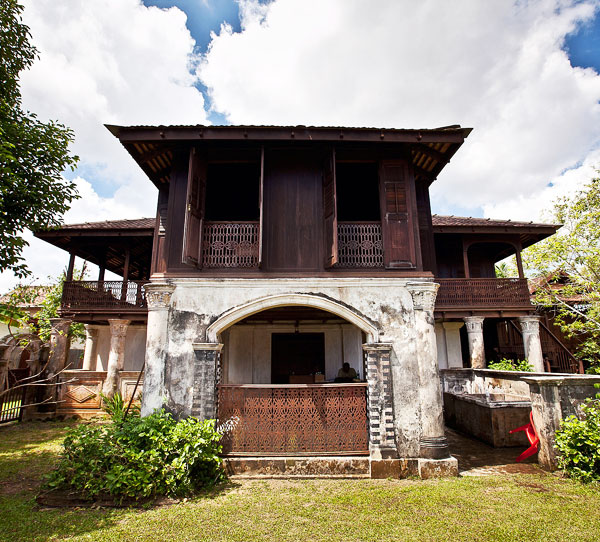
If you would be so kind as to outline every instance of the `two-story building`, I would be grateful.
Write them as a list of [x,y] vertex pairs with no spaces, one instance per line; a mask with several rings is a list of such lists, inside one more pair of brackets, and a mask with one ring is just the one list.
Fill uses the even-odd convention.
[[[471,131],[457,126],[417,130],[359,128],[247,126],[109,127],[158,189],[157,218],[71,225],[36,235],[70,252],[71,256],[59,327],[71,318],[88,324],[88,342],[78,383],[65,388],[63,409],[79,411],[98,406],[98,387],[128,395],[144,362],[142,414],[164,406],[176,415],[238,420],[235,429],[226,436],[226,453],[237,457],[342,456],[369,463],[370,475],[455,473],[456,461],[450,456],[444,430],[439,368],[481,366],[495,354],[528,358],[537,371],[543,371],[542,341],[520,261],[520,250],[557,231],[552,225],[431,215],[428,189]],[[98,281],[72,282],[75,255],[100,266]],[[516,253],[519,278],[495,279],[494,263]],[[356,370],[357,381],[337,378],[344,362]],[[104,281],[105,269],[119,274],[122,281]]]

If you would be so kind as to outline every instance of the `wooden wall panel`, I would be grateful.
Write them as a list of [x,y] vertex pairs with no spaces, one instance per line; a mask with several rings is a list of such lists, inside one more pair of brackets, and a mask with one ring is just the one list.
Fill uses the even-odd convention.
[[318,153],[307,150],[265,149],[264,205],[263,268],[270,271],[317,271],[323,269],[323,211],[322,188],[322,165]]

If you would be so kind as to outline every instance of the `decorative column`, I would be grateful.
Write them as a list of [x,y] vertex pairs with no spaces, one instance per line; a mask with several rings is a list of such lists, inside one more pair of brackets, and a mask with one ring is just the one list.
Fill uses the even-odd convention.
[[219,359],[220,353],[223,347],[222,343],[194,343],[193,346],[195,354],[193,387],[194,386],[192,410],[192,415],[202,419],[215,419],[217,416],[217,386],[219,382]]
[[408,285],[413,299],[418,365],[420,385],[419,392],[421,411],[420,457],[424,459],[445,459],[450,458],[448,443],[445,436],[445,428],[443,416],[443,404],[441,383],[437,359],[437,351],[433,316],[436,296],[439,285],[434,283],[414,283]]
[[486,367],[485,356],[483,332],[483,327],[484,317],[474,316],[463,318],[466,326],[468,336],[470,359],[471,367],[474,369],[482,369]]
[[163,407],[164,398],[166,394],[165,385],[165,369],[167,354],[167,346],[168,320],[171,297],[176,287],[166,283],[150,283],[145,286],[148,311],[144,385],[141,412],[142,416],[146,416]]
[[460,330],[463,326],[465,322],[455,321],[447,321],[442,323],[444,330],[444,334],[446,342],[446,350],[448,365],[449,368],[462,368],[463,366],[461,343],[460,334]]
[[109,355],[107,365],[107,375],[103,387],[103,392],[107,397],[112,398],[117,391],[118,383],[118,372],[123,370],[125,353],[125,341],[128,325],[131,324],[129,320],[108,319],[111,337]]
[[363,344],[363,350],[366,355],[366,375],[368,386],[369,447],[372,459],[379,459],[397,455],[394,425],[392,385],[390,359],[392,345],[388,343]]
[[544,372],[543,354],[542,349],[539,332],[539,325],[540,317],[531,315],[518,317],[518,320],[522,331],[525,356],[529,362],[533,367],[534,372]]
[[97,345],[98,335],[99,331],[97,327],[93,327],[87,324],[85,326],[86,338],[84,350],[84,355],[82,367],[83,370],[95,370],[96,368]]

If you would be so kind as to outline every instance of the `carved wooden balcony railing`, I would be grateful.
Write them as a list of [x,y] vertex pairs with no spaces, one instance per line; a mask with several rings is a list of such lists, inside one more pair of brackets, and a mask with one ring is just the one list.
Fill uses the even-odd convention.
[[338,222],[338,258],[337,267],[350,268],[375,268],[384,267],[382,233],[381,226],[381,222]]
[[118,312],[129,311],[139,311],[143,312],[147,310],[147,306],[144,287],[147,281],[65,281],[63,288],[61,311],[95,311],[118,310]]
[[527,279],[511,278],[483,278],[461,279],[440,279],[436,278],[435,281],[440,284],[436,300],[436,310],[462,308],[531,308]]
[[220,385],[218,395],[218,416],[220,424],[232,418],[237,419],[236,427],[223,437],[224,453],[235,455],[259,454],[263,455],[358,454],[368,453],[368,443],[366,383],[351,384],[257,385]]
[[203,229],[202,258],[203,266],[209,268],[252,268],[258,266],[259,258],[259,222],[204,222]]

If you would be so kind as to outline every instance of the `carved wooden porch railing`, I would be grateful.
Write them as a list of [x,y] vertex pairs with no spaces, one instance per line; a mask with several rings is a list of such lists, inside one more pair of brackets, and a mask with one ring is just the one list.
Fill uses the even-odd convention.
[[120,312],[129,310],[134,311],[144,311],[147,307],[144,286],[148,281],[65,281],[63,288],[61,310],[98,311],[116,309]]
[[258,266],[259,258],[259,222],[204,222],[203,228],[202,261],[204,267],[213,268],[250,268]]
[[361,454],[368,453],[367,407],[366,400],[366,383],[351,384],[279,385],[220,385],[218,393],[218,415],[220,424],[235,416],[239,420],[232,432],[226,433],[223,439],[224,453],[234,455],[262,454],[260,455]]
[[440,284],[436,300],[436,310],[451,308],[491,308],[518,307],[531,308],[531,303],[526,279],[512,278],[484,278],[462,279],[440,279],[436,278],[435,281]]
[[382,233],[380,222],[338,222],[338,258],[337,267],[352,268],[375,268],[384,266],[383,252]]

